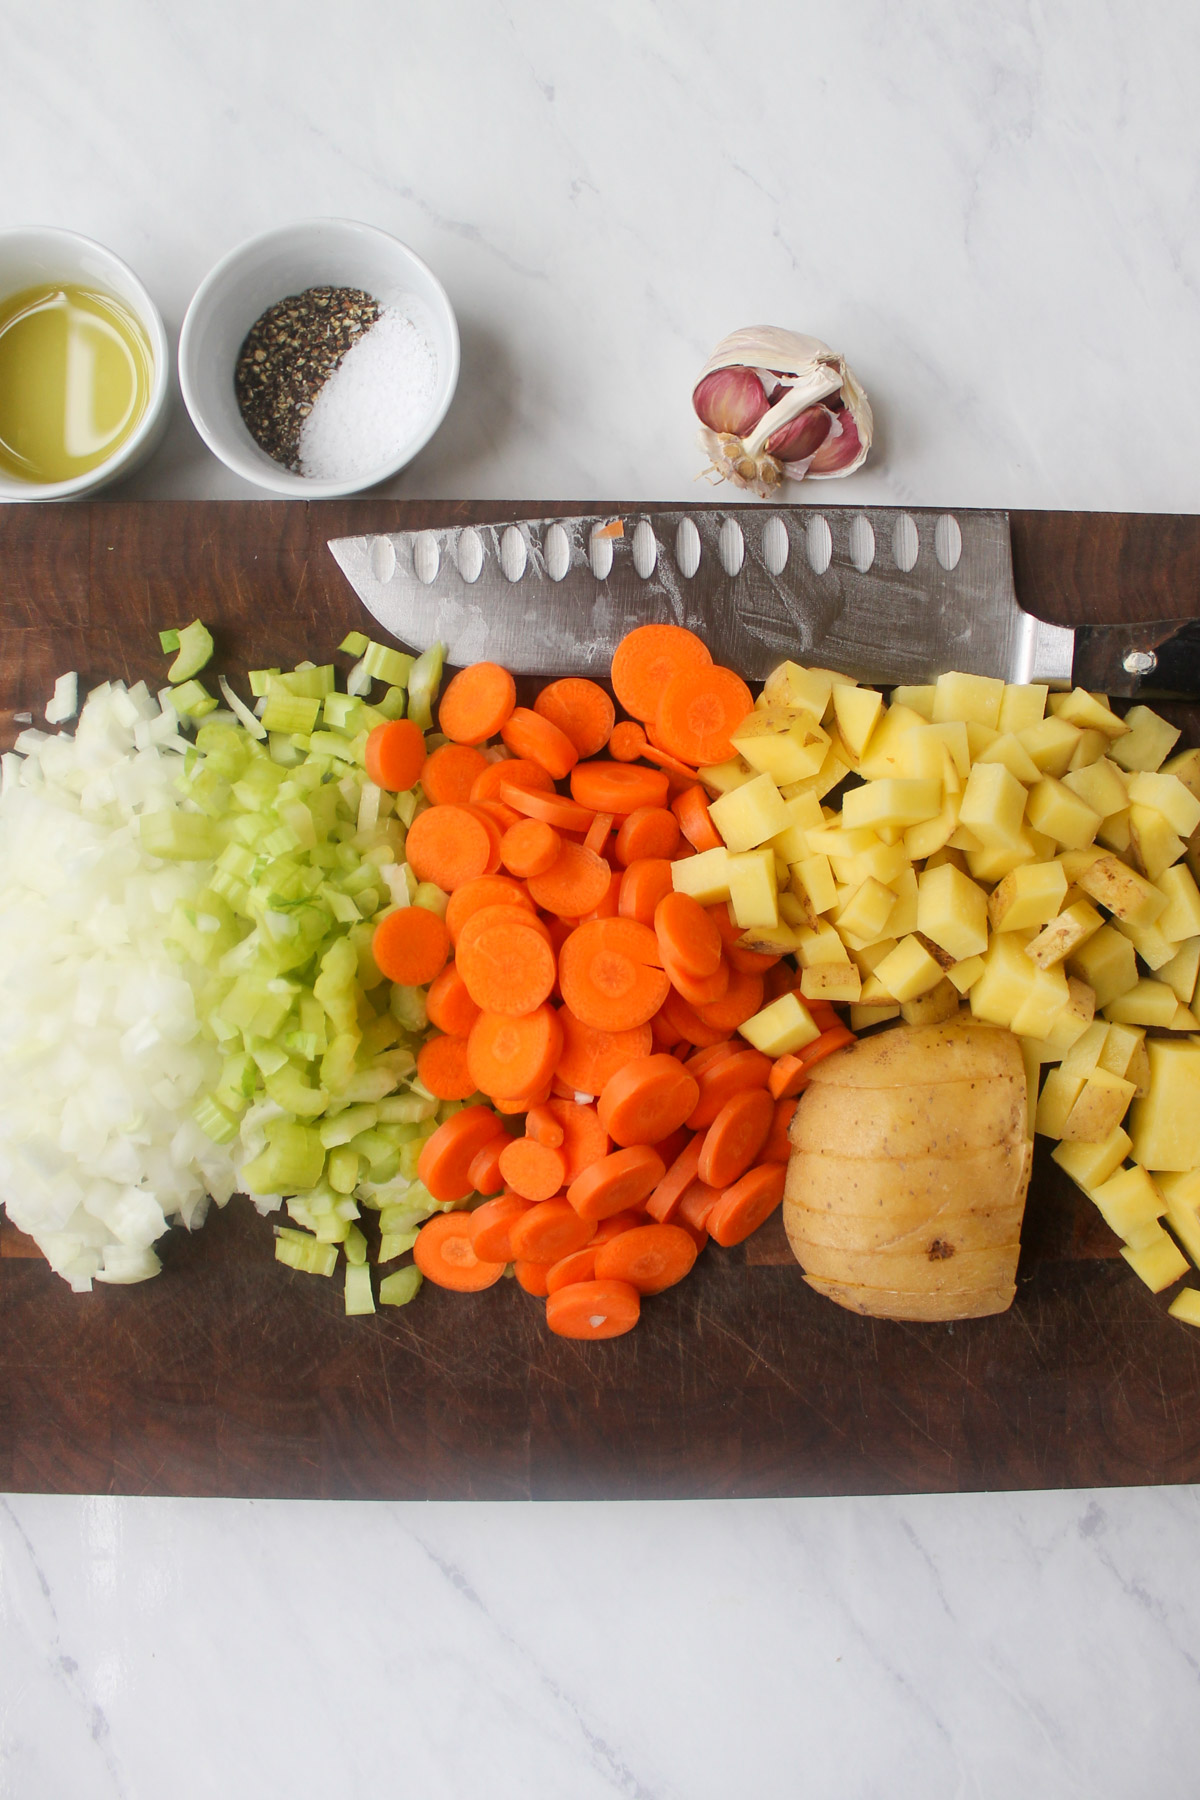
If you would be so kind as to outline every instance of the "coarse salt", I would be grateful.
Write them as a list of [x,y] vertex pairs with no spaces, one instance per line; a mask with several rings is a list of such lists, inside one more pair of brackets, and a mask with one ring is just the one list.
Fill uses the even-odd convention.
[[351,348],[317,394],[299,437],[300,473],[312,480],[350,480],[368,477],[392,459],[430,415],[434,403],[438,373],[436,352],[420,328],[400,310],[387,307]]

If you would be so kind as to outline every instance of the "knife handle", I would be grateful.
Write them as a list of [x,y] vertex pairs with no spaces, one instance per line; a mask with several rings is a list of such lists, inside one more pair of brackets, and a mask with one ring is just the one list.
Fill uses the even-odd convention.
[[1085,626],[1076,630],[1072,680],[1079,687],[1125,697],[1144,695],[1200,699],[1200,620],[1181,621],[1177,619],[1115,626]]

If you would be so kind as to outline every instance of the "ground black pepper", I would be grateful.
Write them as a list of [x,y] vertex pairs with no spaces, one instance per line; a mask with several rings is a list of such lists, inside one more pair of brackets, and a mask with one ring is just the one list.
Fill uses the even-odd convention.
[[235,370],[235,390],[242,416],[255,441],[275,460],[299,473],[299,436],[317,393],[361,334],[379,318],[382,308],[372,296],[361,290],[320,285],[269,306],[251,328],[239,352]]

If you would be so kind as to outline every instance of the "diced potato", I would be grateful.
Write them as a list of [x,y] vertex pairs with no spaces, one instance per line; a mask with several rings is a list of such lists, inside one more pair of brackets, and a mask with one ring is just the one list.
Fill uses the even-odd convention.
[[1110,739],[1101,731],[1094,729],[1083,729],[1071,757],[1068,772],[1079,771],[1095,763],[1105,756]]
[[1045,684],[1006,684],[997,723],[1001,733],[1017,733],[1041,722],[1044,716],[1049,690]]
[[1125,735],[1115,741],[1110,755],[1126,770],[1158,770],[1179,738],[1180,732],[1146,706],[1136,704],[1126,713],[1125,722],[1128,729]]
[[830,911],[837,905],[837,890],[829,858],[823,855],[806,855],[790,866],[792,888],[806,896],[815,914],[822,914]]
[[1061,1065],[1064,1071],[1085,1077],[1100,1065],[1110,1031],[1117,1029],[1104,1020],[1094,1020],[1063,1056]]
[[1067,849],[1081,849],[1093,842],[1102,818],[1064,783],[1050,776],[1043,776],[1028,794],[1027,817],[1033,828],[1051,837]]
[[1172,989],[1166,984],[1144,976],[1129,991],[1107,1003],[1104,1010],[1110,1021],[1164,1028],[1171,1028],[1179,1004]]
[[904,833],[903,844],[906,855],[913,861],[923,860],[943,849],[953,836],[959,825],[959,795],[948,796],[943,810],[934,818],[909,827]]
[[788,829],[793,820],[789,812],[789,803],[784,800],[771,776],[760,774],[749,781],[713,800],[709,807],[711,819],[731,852],[737,853],[754,849]]
[[852,963],[840,964],[823,964],[804,969],[801,976],[801,993],[805,999],[823,999],[837,1003],[857,1002],[861,997],[862,983],[860,973]]
[[934,698],[933,718],[936,723],[945,720],[975,721],[992,729],[997,729],[1005,684],[998,679],[954,672],[939,675]]
[[888,921],[888,931],[898,939],[918,929],[918,886],[916,873],[911,866],[904,870],[899,880],[890,885],[896,896],[896,906]]
[[942,780],[919,780],[886,778],[869,782],[847,794],[842,804],[842,818],[847,829],[869,827],[875,829],[893,826],[902,828],[937,816],[942,808]]
[[1165,937],[1157,923],[1136,926],[1118,918],[1114,923],[1116,929],[1132,943],[1139,958],[1152,970],[1157,970],[1171,961],[1178,947],[1178,941]]
[[1104,819],[1097,833],[1097,841],[1107,849],[1114,851],[1122,857],[1131,852],[1130,806]]
[[1192,747],[1171,757],[1163,766],[1163,772],[1173,775],[1182,782],[1195,797],[1200,799],[1200,747]]
[[777,926],[749,927],[738,939],[738,947],[764,955],[779,956],[796,953],[799,947],[801,926],[782,920]]
[[1161,814],[1174,832],[1187,839],[1200,827],[1200,801],[1178,777],[1166,771],[1156,772],[1138,770],[1131,775],[1128,786],[1129,799],[1132,803],[1152,808]]
[[1129,795],[1117,765],[1106,756],[1087,766],[1067,773],[1061,778],[1064,785],[1103,819],[1122,811],[1129,805]]
[[1110,925],[1105,925],[1068,957],[1068,971],[1087,983],[1094,990],[1097,1007],[1106,1007],[1115,999],[1131,990],[1138,981],[1136,958],[1132,944]]
[[837,930],[825,920],[821,920],[815,928],[798,930],[799,942],[796,953],[802,969],[827,964],[843,964],[851,960]]
[[1167,1219],[1175,1235],[1180,1241],[1194,1264],[1200,1265],[1200,1218],[1194,1208],[1173,1198],[1169,1193],[1165,1193],[1167,1205]]
[[1181,1004],[1192,1007],[1196,993],[1197,979],[1200,974],[1200,936],[1195,936],[1182,943],[1174,957],[1156,971],[1158,978],[1171,986]]
[[715,794],[722,794],[730,792],[753,779],[756,772],[740,757],[736,757],[720,764],[701,767],[697,770],[698,778],[709,791]]
[[1194,1326],[1200,1326],[1200,1291],[1193,1288],[1184,1288],[1176,1295],[1167,1308],[1169,1315]]
[[825,855],[832,860],[853,858],[869,850],[880,841],[875,831],[865,828],[846,830],[835,824],[826,823],[805,833],[809,853]]
[[[947,757],[952,765],[954,782],[960,786],[957,767],[941,734],[943,728],[926,724],[914,728],[903,735],[896,749],[897,775],[903,779],[935,780],[941,783],[945,780]],[[965,738],[965,726],[961,728]]]
[[1027,947],[1026,953],[1034,963],[1041,967],[1049,967],[1064,960],[1081,944],[1102,928],[1103,917],[1087,900],[1078,900],[1049,922]]
[[1015,734],[1008,733],[999,735],[981,754],[978,760],[983,763],[996,762],[1003,764],[1023,785],[1031,786],[1039,780],[1040,772]]
[[1038,1134],[1059,1139],[1071,1110],[1083,1089],[1085,1078],[1057,1068],[1051,1068],[1042,1087],[1035,1116],[1035,1129]]
[[876,976],[872,974],[863,977],[860,999],[866,1004],[873,1006],[888,1004],[894,1004],[894,998],[883,982]]
[[1189,1272],[1189,1265],[1173,1239],[1162,1229],[1151,1244],[1136,1248],[1128,1246],[1122,1248],[1121,1255],[1150,1290],[1156,1293],[1163,1291]]
[[781,920],[784,925],[813,927],[817,918],[806,898],[799,896],[788,887],[780,887],[778,902]]
[[887,844],[881,842],[847,860],[847,874],[851,885],[856,886],[869,878],[873,878],[888,887],[899,881],[911,863],[903,843]]
[[856,759],[860,759],[875,728],[882,710],[882,695],[873,689],[838,685],[832,692],[834,713],[840,737]]
[[[767,677],[760,700],[764,707],[775,708],[782,706],[807,710],[815,719],[822,719],[830,698],[834,679],[832,671],[820,669],[807,669],[793,662],[788,661],[781,664]],[[839,676],[839,681],[847,679]]]
[[1200,1029],[1200,1020],[1193,1009],[1179,1004],[1169,1029],[1176,1032],[1185,1032],[1193,1033]]
[[1184,854],[1185,844],[1173,831],[1163,815],[1155,809],[1132,803],[1129,812],[1130,848],[1135,859],[1150,881],[1154,882]]
[[1039,1053],[1043,1061],[1053,1061],[1066,1055],[1094,1021],[1095,1009],[1095,995],[1090,985],[1068,975],[1068,1003],[1057,1016],[1049,1033],[1039,1044]]
[[1010,846],[995,846],[969,851],[967,855],[968,870],[974,879],[987,883],[997,882],[1014,869],[1029,863],[1052,860],[1056,846],[1054,840],[1023,825]]
[[1044,925],[1057,916],[1067,890],[1066,874],[1057,862],[1026,864],[1007,874],[993,891],[986,904],[992,930],[1003,931]]
[[[727,874],[729,899],[735,922],[744,929],[753,926],[774,926],[779,924],[778,904],[774,854],[768,846],[738,854],[727,852]],[[672,864],[673,872],[682,865]],[[682,861],[696,861],[698,857]]]
[[1116,715],[1103,699],[1081,688],[1076,688],[1066,694],[1055,694],[1050,698],[1049,707],[1052,714],[1084,729],[1100,730],[1106,737],[1115,739],[1125,734],[1129,728],[1123,719]]
[[1086,1077],[1083,1087],[1064,1122],[1060,1137],[1066,1141],[1098,1143],[1106,1139],[1115,1127],[1120,1125],[1134,1096],[1134,1084],[1097,1067]]
[[893,704],[881,718],[860,760],[859,773],[866,780],[882,779],[901,774],[899,746],[904,735],[912,729],[926,724],[920,713],[906,706]]
[[802,999],[793,991],[778,998],[741,1025],[740,1032],[753,1046],[772,1058],[792,1053],[815,1041],[820,1032]]
[[786,708],[752,712],[729,737],[736,751],[759,773],[767,774],[778,784],[793,783],[815,775],[822,765],[829,743],[828,736],[808,711]]
[[936,987],[943,977],[942,968],[915,936],[909,935],[902,938],[894,951],[879,964],[875,972],[878,979],[895,999],[902,1002],[914,999]]
[[977,1018],[1008,1027],[1032,989],[1037,970],[1024,953],[1021,933],[1006,933],[993,936],[986,952],[984,973],[970,990],[971,1013]]
[[971,769],[963,795],[959,813],[960,823],[972,832],[984,847],[1011,848],[1020,830],[1026,802],[1026,790],[1002,764],[976,764]]
[[902,1003],[901,1014],[906,1023],[912,1025],[930,1025],[940,1023],[957,1015],[960,1007],[960,998],[957,990],[944,978],[935,988],[916,998]]
[[852,1003],[850,1007],[850,1027],[853,1032],[859,1033],[879,1024],[900,1016],[900,1006],[894,1003],[873,1005]]
[[835,917],[839,933],[869,943],[883,936],[890,917],[896,907],[896,897],[892,891],[874,878],[868,878],[855,891]]
[[1023,747],[1041,772],[1056,777],[1062,777],[1068,770],[1071,759],[1080,737],[1079,728],[1066,721],[1051,716],[1034,725],[1021,730],[1016,733]]
[[672,883],[675,890],[686,893],[704,906],[730,897],[729,852],[723,846],[672,862]]
[[964,782],[969,774],[972,759],[970,741],[966,724],[960,721],[943,721],[928,726],[923,736],[932,741],[940,742],[951,758],[960,780]]
[[931,720],[933,716],[933,708],[936,689],[933,684],[916,686],[898,686],[892,690],[891,699],[893,704],[904,706],[919,713],[927,720]]
[[1156,1176],[1156,1184],[1166,1198],[1179,1209],[1200,1215],[1200,1168],[1184,1172],[1166,1172]]
[[1069,990],[1066,975],[1059,965],[1044,970],[1035,968],[1032,981],[1021,1004],[1013,1016],[1010,1027],[1017,1035],[1042,1041],[1051,1032],[1059,1016],[1069,1004]]
[[[817,774],[809,778],[807,784],[820,799],[837,786],[851,771],[850,765],[838,754],[836,746],[831,742],[824,760]],[[785,797],[791,797],[791,793],[785,790]]]
[[987,902],[981,888],[948,862],[934,869],[925,869],[918,878],[917,929],[944,949],[959,963],[986,951],[988,938]]
[[806,837],[807,830],[821,827],[823,820],[819,801],[813,793],[806,793],[783,802],[790,823],[771,839],[773,848],[789,865],[809,855]]
[[1052,1152],[1053,1159],[1088,1194],[1108,1180],[1121,1166],[1129,1154],[1131,1141],[1122,1126],[1117,1125],[1105,1140],[1096,1143],[1076,1142],[1061,1142]]
[[1167,897],[1167,907],[1155,923],[1165,938],[1180,943],[1200,933],[1200,890],[1189,870],[1181,866],[1166,869],[1155,884]]
[[1093,899],[1113,914],[1134,924],[1147,924],[1156,921],[1167,906],[1166,897],[1150,882],[1111,854],[1098,859],[1076,876],[1076,884]]
[[947,978],[960,995],[967,995],[975,983],[983,973],[986,966],[984,956],[979,954],[955,963],[947,972]]
[[1100,1055],[1097,1059],[1097,1066],[1117,1076],[1132,1080],[1131,1069],[1140,1050],[1144,1044],[1144,1029],[1117,1023],[1108,1023]]
[[1138,1166],[1120,1171],[1090,1190],[1089,1196],[1097,1206],[1109,1227],[1128,1243],[1149,1243],[1154,1241],[1160,1228],[1158,1222],[1166,1208],[1165,1199],[1144,1168]]
[[898,939],[887,937],[879,940],[873,944],[854,949],[852,953],[852,959],[863,973],[872,973],[885,958],[896,946]]

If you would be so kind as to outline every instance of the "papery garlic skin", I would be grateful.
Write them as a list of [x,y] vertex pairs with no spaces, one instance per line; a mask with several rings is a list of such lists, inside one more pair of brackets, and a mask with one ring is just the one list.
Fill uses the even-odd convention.
[[[701,422],[700,443],[712,460],[703,474],[712,481],[724,479],[769,499],[785,476],[795,480],[833,478],[853,473],[867,459],[873,436],[873,415],[865,392],[843,357],[815,338],[771,326],[742,328],[723,339],[705,365],[693,391],[693,403]],[[740,433],[722,426],[750,421],[758,410],[747,374],[761,382],[766,409],[749,430]],[[721,371],[738,372],[727,384],[713,378]]]

